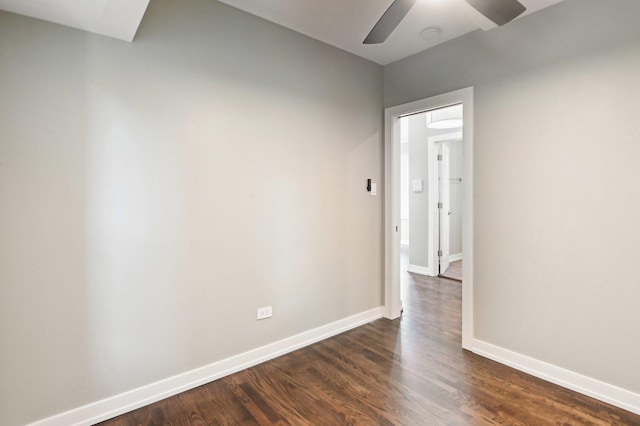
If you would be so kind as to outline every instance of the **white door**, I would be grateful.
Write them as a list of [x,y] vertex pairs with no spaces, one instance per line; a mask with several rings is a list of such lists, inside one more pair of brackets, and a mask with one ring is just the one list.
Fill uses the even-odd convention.
[[451,213],[450,192],[450,148],[448,144],[444,143],[440,143],[438,149],[438,170],[439,224],[439,274],[443,273],[449,268],[450,242],[450,217]]

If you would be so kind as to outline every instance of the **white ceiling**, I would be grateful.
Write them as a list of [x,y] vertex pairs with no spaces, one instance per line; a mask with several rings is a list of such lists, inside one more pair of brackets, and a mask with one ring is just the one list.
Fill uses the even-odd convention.
[[[339,48],[345,50],[383,65],[390,63],[478,29],[489,30],[497,27],[463,0],[419,0],[389,38],[382,45],[363,45],[362,41],[393,0],[219,0],[225,3]],[[560,2],[561,0],[519,0],[528,8],[523,16]],[[427,27],[438,27],[442,32],[437,40],[426,41],[420,37],[420,32]]]
[[0,10],[3,10],[51,22],[127,41],[132,41],[146,10],[149,0],[0,0]]
[[[378,45],[363,45],[362,41],[393,0],[219,0],[225,3],[357,55],[385,65],[478,29],[489,30],[495,28],[494,24],[462,0],[419,0],[385,43]],[[150,0],[0,0],[0,9],[132,42]],[[523,16],[562,1],[558,0],[519,0],[528,8]],[[440,36],[433,40],[426,40],[420,37],[420,32],[427,27],[438,27],[441,31]]]

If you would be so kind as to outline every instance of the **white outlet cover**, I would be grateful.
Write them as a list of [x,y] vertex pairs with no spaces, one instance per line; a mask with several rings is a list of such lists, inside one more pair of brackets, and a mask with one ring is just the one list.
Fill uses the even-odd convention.
[[272,316],[272,308],[273,307],[270,306],[266,307],[258,308],[257,313],[257,319],[259,320],[269,318]]

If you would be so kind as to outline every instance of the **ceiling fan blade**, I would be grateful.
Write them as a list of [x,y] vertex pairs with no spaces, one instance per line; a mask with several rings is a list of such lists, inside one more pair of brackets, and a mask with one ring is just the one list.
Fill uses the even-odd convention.
[[418,0],[394,0],[394,1],[375,25],[363,42],[363,44],[378,44],[384,42],[402,20],[416,2]]
[[506,24],[520,15],[526,10],[526,7],[516,0],[466,0],[468,3],[485,16],[499,26]]

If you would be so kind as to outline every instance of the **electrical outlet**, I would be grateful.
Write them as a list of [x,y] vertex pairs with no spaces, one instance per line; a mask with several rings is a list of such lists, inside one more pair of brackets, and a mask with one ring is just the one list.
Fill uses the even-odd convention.
[[271,317],[272,315],[272,308],[273,307],[269,306],[268,307],[264,307],[260,308],[257,309],[257,320],[265,319]]

